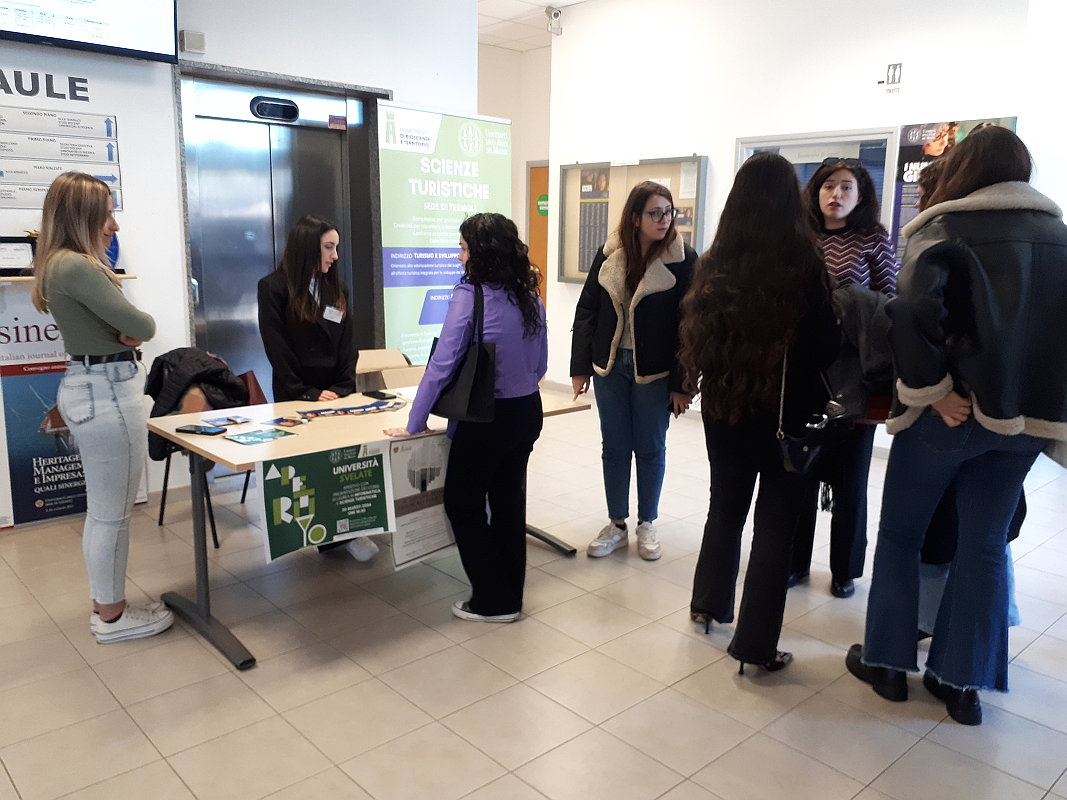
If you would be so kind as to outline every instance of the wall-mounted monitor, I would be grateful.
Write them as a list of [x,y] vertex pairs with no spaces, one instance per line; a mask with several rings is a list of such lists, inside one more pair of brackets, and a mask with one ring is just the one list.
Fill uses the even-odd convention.
[[176,0],[14,0],[0,0],[0,38],[32,43],[41,43],[145,59],[176,63]]

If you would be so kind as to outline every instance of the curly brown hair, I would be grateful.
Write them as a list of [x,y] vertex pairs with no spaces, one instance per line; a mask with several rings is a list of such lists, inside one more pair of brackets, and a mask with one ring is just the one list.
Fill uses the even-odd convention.
[[700,391],[703,414],[735,424],[744,418],[769,414],[777,408],[783,357],[809,304],[813,286],[827,293],[827,275],[807,221],[794,166],[777,154],[765,152],[754,155],[739,170],[723,210],[712,246],[696,262],[692,284],[682,304],[679,356],[687,392]]

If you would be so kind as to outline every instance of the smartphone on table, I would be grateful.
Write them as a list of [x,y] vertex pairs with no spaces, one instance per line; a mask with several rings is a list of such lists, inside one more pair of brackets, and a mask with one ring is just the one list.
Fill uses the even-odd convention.
[[364,392],[366,396],[379,400],[391,400],[396,398],[396,395],[384,391],[376,390]]
[[217,435],[227,432],[225,427],[205,425],[195,425],[191,424],[177,427],[175,432],[204,435]]

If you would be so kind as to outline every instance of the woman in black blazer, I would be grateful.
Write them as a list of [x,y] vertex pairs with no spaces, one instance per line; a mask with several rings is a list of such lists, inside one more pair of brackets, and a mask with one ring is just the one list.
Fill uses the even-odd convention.
[[[321,219],[308,215],[298,220],[290,230],[282,257],[276,269],[258,282],[259,328],[265,351],[273,369],[272,384],[275,402],[298,400],[311,402],[335,400],[355,391],[355,369],[358,353],[353,340],[352,321],[347,292],[333,267],[338,258],[339,233],[333,225]],[[378,547],[368,537],[357,537],[344,543],[351,555],[362,562],[377,554]],[[331,549],[330,544],[319,549]]]
[[358,354],[353,341],[351,317],[346,290],[333,266],[338,257],[339,234],[336,228],[328,222],[309,215],[302,218],[290,229],[284,252],[276,270],[260,280],[258,287],[259,327],[266,354],[272,366],[274,401],[302,400],[307,401],[332,400],[352,393],[355,389],[355,367]]

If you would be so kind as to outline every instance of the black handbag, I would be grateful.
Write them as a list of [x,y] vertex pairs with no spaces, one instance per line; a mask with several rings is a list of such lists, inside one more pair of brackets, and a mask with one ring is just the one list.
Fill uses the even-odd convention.
[[[474,314],[474,328],[471,341],[448,384],[431,409],[431,413],[454,421],[475,422],[492,422],[495,414],[495,343],[483,341],[484,296],[481,284],[473,284],[475,293]],[[431,349],[431,359],[438,341],[436,337]]]
[[820,374],[829,397],[826,408],[822,414],[814,414],[812,420],[806,424],[804,433],[800,435],[787,434],[783,429],[784,407],[788,352],[783,360],[782,381],[780,395],[778,426],[776,434],[785,470],[790,473],[803,474],[810,474],[818,461],[825,447],[838,440],[846,428],[846,424],[842,418],[846,411],[844,407],[836,401],[824,374]]

